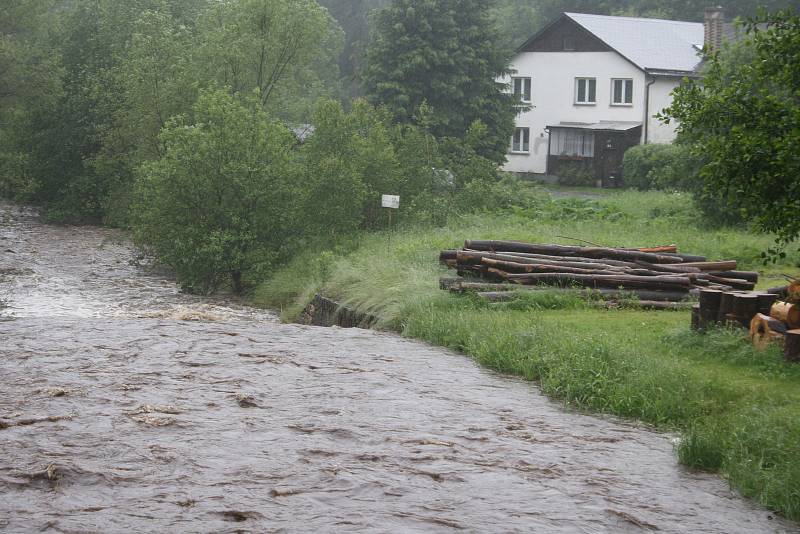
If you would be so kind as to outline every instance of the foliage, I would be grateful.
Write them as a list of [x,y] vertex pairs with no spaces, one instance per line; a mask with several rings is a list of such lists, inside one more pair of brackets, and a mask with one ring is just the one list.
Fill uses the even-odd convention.
[[399,122],[410,122],[423,104],[427,103],[433,110],[431,133],[440,138],[447,137],[463,138],[475,120],[481,120],[486,126],[486,144],[479,149],[479,154],[495,162],[503,162],[513,128],[514,110],[513,98],[503,90],[503,85],[494,81],[508,71],[508,59],[490,17],[489,8],[493,2],[479,0],[395,0],[391,5],[375,13],[373,38],[367,51],[367,63],[364,74],[366,94],[373,103],[386,105]]
[[296,208],[294,191],[297,175],[290,153],[294,138],[287,129],[269,119],[256,103],[245,106],[224,90],[202,91],[194,108],[194,123],[180,117],[170,120],[159,136],[166,149],[163,158],[143,165],[136,192],[135,221],[135,240],[155,253],[160,260],[174,269],[181,284],[190,291],[205,292],[214,290],[228,278],[235,292],[241,292],[249,279],[258,277],[286,253]]
[[697,158],[693,157],[688,147],[681,144],[648,144],[632,147],[625,152],[623,163],[623,173],[626,186],[641,190],[659,189],[666,190],[693,191],[697,189],[699,182],[698,172],[701,165]]
[[591,169],[582,162],[574,161],[575,162],[565,161],[559,164],[558,171],[558,184],[566,186],[593,186],[595,183],[595,179]]
[[[676,90],[673,105],[664,112],[679,122],[678,129],[683,140],[691,144],[694,155],[704,158],[705,164],[700,172],[703,182],[701,205],[709,215],[723,214],[729,218],[738,217],[752,221],[763,231],[777,233],[779,245],[785,245],[800,236],[800,180],[800,161],[797,156],[797,149],[800,144],[800,75],[796,61],[800,54],[800,17],[786,11],[752,21],[747,26],[747,38],[741,46],[747,49],[744,53],[738,50],[710,58],[702,83],[689,81]],[[756,30],[758,22],[768,24],[768,29]]]

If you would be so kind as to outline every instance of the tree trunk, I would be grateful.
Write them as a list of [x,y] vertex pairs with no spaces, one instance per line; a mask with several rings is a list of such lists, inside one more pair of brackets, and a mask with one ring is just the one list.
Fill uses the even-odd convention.
[[752,318],[758,313],[758,296],[751,293],[746,293],[744,294],[735,294],[733,301],[733,313],[737,318],[742,327],[749,328]]
[[238,295],[242,294],[244,289],[242,282],[242,274],[240,270],[233,270],[231,273],[232,284],[233,288],[233,292]]
[[599,247],[582,247],[542,244],[533,244],[511,241],[491,241],[471,240],[465,242],[465,249],[484,251],[499,252],[508,251],[569,257],[571,256],[593,258],[605,258],[626,261],[646,261],[652,263],[682,263],[682,259],[678,257],[655,254],[643,252]]
[[700,324],[701,328],[705,328],[710,324],[717,322],[721,299],[723,294],[721,291],[712,289],[701,289],[699,297],[699,302]]
[[[598,287],[632,289],[664,290],[669,291],[687,291],[691,286],[689,279],[678,277],[650,277],[626,275],[596,275],[551,273],[535,274],[511,274],[505,273],[505,277],[513,282],[525,285],[547,284],[554,285],[567,285],[574,284],[586,287]],[[491,272],[496,272],[496,269],[490,269]]]
[[719,309],[717,316],[717,322],[721,323],[726,321],[727,315],[731,313],[733,308],[733,302],[734,294],[725,292],[721,296]]

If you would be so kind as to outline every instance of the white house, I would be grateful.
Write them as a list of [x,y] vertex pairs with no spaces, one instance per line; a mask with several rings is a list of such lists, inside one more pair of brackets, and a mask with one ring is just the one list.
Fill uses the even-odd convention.
[[718,46],[726,30],[721,7],[706,10],[706,23],[566,13],[536,34],[520,47],[512,61],[512,77],[504,80],[530,109],[519,114],[505,170],[522,173],[558,174],[558,168],[568,162],[585,167],[598,179],[606,180],[620,174],[623,151],[638,143],[670,143],[675,137],[674,125],[661,124],[654,116],[671,103],[671,92],[686,76],[695,76],[702,59],[701,52],[706,41]]

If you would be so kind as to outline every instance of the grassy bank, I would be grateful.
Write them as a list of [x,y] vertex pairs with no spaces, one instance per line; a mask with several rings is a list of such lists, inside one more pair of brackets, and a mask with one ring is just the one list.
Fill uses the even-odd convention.
[[[439,249],[459,247],[466,238],[508,239],[575,244],[570,237],[610,246],[627,246],[678,243],[682,250],[718,258],[737,258],[744,269],[760,269],[759,256],[772,239],[740,231],[703,228],[687,195],[624,192],[592,200],[541,198],[507,215],[487,214],[453,219],[446,228],[405,230],[392,234],[369,235],[324,252],[305,252],[258,289],[253,299],[260,305],[280,309],[285,319],[292,319],[317,290],[359,309],[381,317],[382,326],[468,354],[487,367],[538,381],[547,394],[584,409],[601,411],[641,420],[661,428],[679,431],[683,435],[676,453],[685,465],[723,473],[743,493],[792,518],[800,520],[800,396],[800,367],[784,363],[777,348],[758,354],[744,341],[742,332],[721,330],[701,336],[690,332],[687,312],[602,311],[586,306],[580,299],[544,291],[525,295],[515,302],[491,304],[439,291],[438,277],[450,274],[436,262]],[[793,270],[789,264],[770,267],[763,285],[778,285],[777,273]]]

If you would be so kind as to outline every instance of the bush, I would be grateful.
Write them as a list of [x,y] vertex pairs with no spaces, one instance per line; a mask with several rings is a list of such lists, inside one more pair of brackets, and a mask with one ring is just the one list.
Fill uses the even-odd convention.
[[566,186],[579,186],[583,187],[595,185],[595,178],[590,169],[580,162],[563,162],[559,164],[558,173],[558,184]]
[[653,144],[634,146],[624,154],[623,169],[624,181],[627,186],[640,190],[670,190],[695,191],[698,187],[698,176],[700,165],[699,161],[690,154],[689,147],[676,144],[671,145]]

